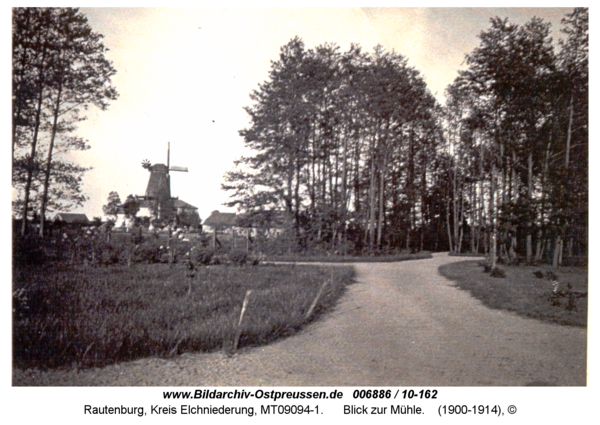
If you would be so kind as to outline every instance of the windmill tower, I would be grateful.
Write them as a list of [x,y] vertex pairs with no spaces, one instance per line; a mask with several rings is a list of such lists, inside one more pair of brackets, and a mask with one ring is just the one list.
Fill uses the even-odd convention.
[[170,171],[183,172],[188,172],[188,167],[170,166],[170,143],[169,141],[167,155],[167,165],[163,164],[151,164],[147,159],[142,162],[142,167],[148,169],[150,173],[148,184],[146,189],[145,196],[141,197],[142,203],[153,211],[154,216],[159,220],[164,219],[168,221],[172,220],[175,215],[174,201],[177,199],[171,196],[170,179]]

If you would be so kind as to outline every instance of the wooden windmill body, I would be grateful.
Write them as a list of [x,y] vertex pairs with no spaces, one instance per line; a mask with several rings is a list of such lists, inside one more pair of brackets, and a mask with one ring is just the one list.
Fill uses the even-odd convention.
[[151,164],[146,160],[142,163],[144,168],[148,169],[150,173],[148,184],[146,189],[145,196],[141,197],[142,203],[149,208],[157,219],[171,221],[175,217],[176,213],[174,202],[178,199],[171,196],[170,179],[170,171],[183,172],[188,172],[188,167],[170,166],[170,143],[169,143],[167,159],[167,165],[163,164]]

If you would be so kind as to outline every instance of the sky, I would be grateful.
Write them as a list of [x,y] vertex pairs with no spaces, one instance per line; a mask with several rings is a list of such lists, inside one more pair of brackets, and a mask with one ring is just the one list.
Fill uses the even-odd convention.
[[110,192],[115,190],[123,201],[130,194],[144,195],[150,173],[141,167],[142,160],[147,159],[153,163],[167,163],[167,142],[171,143],[171,165],[188,167],[189,173],[171,173],[172,194],[197,207],[203,221],[213,210],[234,211],[223,206],[229,195],[220,189],[224,174],[233,168],[235,159],[248,154],[238,133],[250,124],[243,107],[252,105],[249,94],[268,78],[271,62],[277,60],[280,48],[297,35],[303,40],[307,49],[326,43],[335,43],[345,52],[354,41],[371,53],[377,44],[406,56],[409,64],[420,72],[432,93],[443,103],[444,88],[453,82],[466,57],[479,43],[477,35],[489,27],[489,19],[495,16],[508,17],[511,22],[522,24],[537,15],[552,24],[554,38],[559,37],[560,19],[572,9],[431,8],[209,8],[81,8],[94,31],[103,35],[108,57],[117,71],[112,81],[120,96],[106,111],[88,110],[86,121],[79,126],[78,134],[88,139],[92,149],[70,155],[69,159],[81,165],[93,167],[84,177],[83,189],[89,199],[84,206],[73,211],[86,213],[90,219],[99,216]]

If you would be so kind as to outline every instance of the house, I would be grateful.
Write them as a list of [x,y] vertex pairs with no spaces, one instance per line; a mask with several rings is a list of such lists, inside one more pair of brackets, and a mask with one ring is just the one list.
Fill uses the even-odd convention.
[[286,220],[283,214],[275,212],[275,213],[270,212],[265,214],[257,215],[252,217],[246,214],[226,213],[222,213],[215,209],[211,214],[203,223],[203,229],[208,233],[220,232],[227,233],[234,233],[237,235],[247,235],[250,228],[251,236],[256,236],[259,231],[267,237],[277,237],[286,231]]
[[[137,218],[148,217],[148,221],[157,218],[175,220],[179,225],[188,227],[197,230],[200,226],[200,218],[198,212],[198,208],[184,201],[177,198],[170,198],[159,203],[154,200],[135,196],[139,206],[139,210],[136,215]],[[125,227],[129,228],[134,225],[134,220],[127,218],[124,204],[119,206],[116,219],[115,227]]]
[[215,209],[211,214],[203,223],[203,230],[209,233],[213,233],[216,231],[220,231],[228,233],[232,232],[233,229],[237,227],[238,218],[236,213],[222,213]]
[[178,223],[188,227],[196,229],[201,228],[200,222],[200,218],[198,212],[198,208],[184,201],[174,197],[173,202],[173,206]]
[[64,226],[81,227],[85,226],[90,225],[90,221],[85,214],[81,213],[56,213],[51,222],[56,225]]

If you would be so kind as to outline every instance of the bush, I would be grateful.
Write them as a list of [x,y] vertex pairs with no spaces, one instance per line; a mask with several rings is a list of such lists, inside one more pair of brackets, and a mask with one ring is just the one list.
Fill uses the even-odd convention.
[[248,262],[255,266],[259,265],[265,259],[265,255],[262,253],[253,253],[249,256],[248,261]]
[[229,261],[238,266],[240,266],[245,265],[248,259],[248,255],[247,252],[240,250],[233,250],[227,254],[227,257]]
[[490,276],[500,278],[505,278],[506,276],[505,272],[501,269],[497,267],[495,267],[495,268],[491,270],[491,272]]
[[197,264],[202,265],[207,265],[211,264],[211,262],[216,252],[212,249],[206,248],[196,248],[191,251],[191,260]]
[[41,245],[42,240],[38,237],[32,235],[24,237],[15,236],[13,240],[13,261],[16,266],[35,265],[40,265],[47,261],[47,257]]
[[109,265],[118,264],[121,259],[124,258],[124,247],[102,241],[101,241],[94,247],[95,251],[95,258],[99,265],[105,265],[103,266]]
[[144,243],[137,246],[135,249],[133,258],[135,262],[140,263],[153,264],[162,262],[162,253],[161,246],[157,243]]

